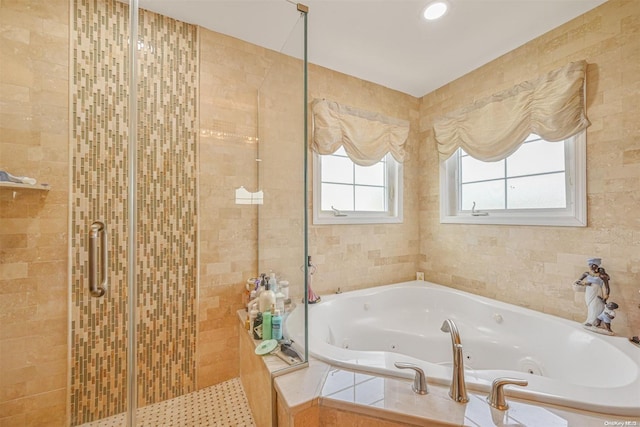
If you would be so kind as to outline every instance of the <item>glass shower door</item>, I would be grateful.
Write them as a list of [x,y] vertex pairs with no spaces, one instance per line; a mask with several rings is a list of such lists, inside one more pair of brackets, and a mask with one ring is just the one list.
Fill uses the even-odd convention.
[[[198,39],[197,27],[154,13],[138,9],[136,0],[130,6],[115,0],[100,0],[95,2],[74,1],[72,5],[72,152],[72,209],[71,382],[71,424],[76,425],[127,412],[128,424],[135,421],[133,410],[189,393],[196,389],[197,231],[197,164]],[[108,285],[104,292],[88,292],[90,272],[96,272],[98,279],[108,274]],[[105,261],[107,267],[93,263],[94,258]]]
[[131,125],[129,114],[129,6],[114,0],[86,2],[71,1],[70,62],[70,166],[71,170],[70,207],[70,378],[69,382],[70,404],[70,424],[74,426],[126,412],[128,375],[127,362],[129,322],[128,299],[129,250],[128,245],[128,142]]

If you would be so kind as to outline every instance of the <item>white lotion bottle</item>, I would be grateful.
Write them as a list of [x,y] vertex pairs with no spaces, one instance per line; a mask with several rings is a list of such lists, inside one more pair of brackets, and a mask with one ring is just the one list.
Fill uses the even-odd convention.
[[276,304],[276,298],[275,293],[271,289],[268,281],[265,285],[265,290],[260,293],[259,298],[259,311],[263,313],[270,310],[271,306]]

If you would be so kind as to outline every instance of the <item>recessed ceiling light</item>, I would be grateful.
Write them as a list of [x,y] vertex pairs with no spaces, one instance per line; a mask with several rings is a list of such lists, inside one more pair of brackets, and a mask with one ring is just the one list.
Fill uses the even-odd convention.
[[446,14],[448,7],[447,3],[441,1],[437,1],[429,4],[424,10],[423,15],[425,19],[430,20],[435,20],[440,18]]

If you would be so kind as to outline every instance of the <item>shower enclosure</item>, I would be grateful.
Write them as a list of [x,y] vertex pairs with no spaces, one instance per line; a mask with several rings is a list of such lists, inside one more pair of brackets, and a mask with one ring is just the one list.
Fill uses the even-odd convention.
[[[71,6],[71,195],[71,258],[70,415],[73,426],[181,395],[196,389],[197,273],[197,154],[198,132],[197,125],[198,57],[196,28],[163,16],[139,10],[135,1],[128,5],[115,1],[75,2]],[[107,279],[104,294],[87,293],[92,269]],[[98,243],[93,226],[103,224]],[[98,259],[106,259],[106,265],[95,265]],[[90,256],[92,247],[100,255]]]
[[[47,175],[57,168],[69,172],[51,175],[46,191],[0,188],[3,215],[2,235],[25,235],[24,240],[3,239],[3,251],[18,266],[11,286],[33,299],[37,288],[38,311],[15,309],[2,316],[2,402],[20,410],[19,402],[56,392],[60,401],[37,414],[57,419],[48,425],[79,425],[126,413],[127,425],[135,425],[135,409],[174,398],[238,376],[238,334],[244,333],[236,310],[242,309],[246,280],[271,271],[291,284],[292,304],[304,304],[307,248],[306,187],[306,13],[283,0],[291,19],[291,32],[279,51],[269,50],[138,7],[138,1],[94,0],[53,0],[45,3],[11,2],[2,5],[2,14],[17,22],[2,56],[2,152],[17,151],[15,158],[3,157],[0,168],[47,182]],[[240,187],[264,193],[263,204],[236,204],[235,190]],[[28,408],[20,415],[19,425],[45,425],[29,418]],[[53,325],[68,325],[68,334],[50,332]],[[20,278],[22,264],[36,276]],[[295,343],[303,357],[306,361],[306,343]],[[27,249],[37,250],[38,257],[28,258]],[[55,308],[62,307],[48,318],[39,318]],[[61,229],[46,232],[47,223]],[[54,91],[58,97],[46,104]]]
[[[257,145],[258,187],[264,191],[264,204],[258,206],[258,271],[268,273],[273,270],[280,278],[290,282],[291,310],[297,304],[306,303],[307,282],[309,275],[307,237],[308,216],[307,183],[307,56],[307,11],[306,6],[298,4],[299,18],[291,30],[288,38],[274,58],[258,91],[258,135],[259,141]],[[293,344],[306,361],[308,344],[304,342]]]

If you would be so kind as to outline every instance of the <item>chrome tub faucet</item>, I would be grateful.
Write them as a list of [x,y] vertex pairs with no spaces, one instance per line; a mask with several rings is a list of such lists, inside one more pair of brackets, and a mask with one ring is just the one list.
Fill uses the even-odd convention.
[[489,395],[486,399],[490,406],[494,408],[502,411],[507,410],[509,406],[505,399],[504,386],[509,385],[528,386],[528,381],[520,379],[514,378],[500,377],[502,378],[497,378],[492,382],[492,386],[491,391]]
[[414,381],[412,386],[412,390],[417,394],[424,395],[428,393],[428,389],[426,376],[424,372],[421,368],[416,365],[409,363],[400,362],[396,362],[394,367],[401,369],[411,369],[415,371]]
[[469,401],[466,390],[466,387],[464,375],[464,364],[462,346],[457,326],[452,319],[446,319],[441,326],[441,331],[450,333],[452,344],[453,357],[452,378],[449,395],[454,401],[461,403],[465,403]]

